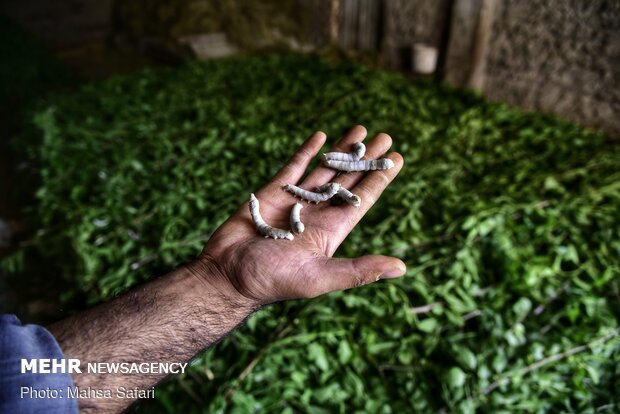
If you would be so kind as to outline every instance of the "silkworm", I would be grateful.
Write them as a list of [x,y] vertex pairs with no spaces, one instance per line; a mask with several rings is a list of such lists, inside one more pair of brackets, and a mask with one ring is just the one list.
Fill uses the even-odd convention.
[[[361,206],[361,198],[357,195],[354,194],[347,189],[341,186],[336,195],[343,200],[357,208]],[[321,192],[325,191],[330,185],[332,183],[328,183],[317,187],[316,191]]]
[[296,203],[293,207],[290,214],[290,224],[291,228],[294,233],[301,234],[305,229],[305,225],[301,222],[300,213],[303,207],[301,203]]
[[392,160],[387,158],[376,160],[362,160],[350,162],[344,161],[328,160],[324,162],[325,165],[331,168],[342,171],[359,171],[382,170],[389,169],[395,166]]
[[337,194],[338,196],[344,200],[349,204],[357,208],[361,207],[361,198],[357,195],[354,194],[347,189],[343,187],[341,187]]
[[255,226],[259,233],[267,238],[282,239],[293,240],[294,238],[293,234],[290,231],[273,227],[267,224],[263,219],[260,213],[260,204],[258,200],[253,193],[250,196],[249,207],[252,220]]
[[325,187],[325,190],[321,192],[312,192],[290,184],[286,184],[283,189],[309,202],[313,202],[317,204],[320,202],[326,201],[333,197],[337,193],[340,188],[340,184],[336,183],[329,183],[329,186]]
[[[320,186],[316,187],[316,192],[318,193],[322,193],[332,188],[334,183],[329,182]],[[340,185],[339,183],[338,185]]]
[[366,149],[365,145],[361,142],[358,142],[353,145],[353,152],[349,153],[339,152],[331,152],[323,154],[322,158],[324,163],[329,160],[340,161],[346,161],[350,162],[359,160],[365,155]]

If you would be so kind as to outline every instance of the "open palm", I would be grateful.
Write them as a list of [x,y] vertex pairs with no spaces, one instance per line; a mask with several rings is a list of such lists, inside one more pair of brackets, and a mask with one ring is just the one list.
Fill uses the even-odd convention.
[[[397,258],[377,255],[372,255],[351,259],[332,258],[335,251],[402,168],[403,160],[399,154],[393,152],[387,156],[395,162],[392,170],[339,174],[334,170],[319,165],[298,185],[308,166],[326,141],[326,135],[317,131],[302,145],[296,153],[268,184],[255,193],[260,202],[261,213],[266,222],[276,227],[289,228],[289,213],[297,200],[290,194],[282,190],[283,185],[289,183],[311,190],[328,182],[338,182],[362,198],[360,209],[345,203],[336,207],[327,202],[316,205],[302,202],[301,218],[305,225],[305,232],[295,236],[295,240],[265,239],[258,234],[252,223],[247,202],[242,205],[214,234],[205,247],[200,259],[213,267],[230,282],[239,293],[251,300],[264,304],[286,299],[314,297],[331,291],[345,289],[373,282],[381,278],[391,278],[401,276],[405,273],[405,264]],[[367,145],[366,159],[377,159],[388,151],[393,141],[387,134],[378,134]],[[365,127],[358,126],[349,131],[331,150],[349,152],[352,144],[363,140],[366,135]]]

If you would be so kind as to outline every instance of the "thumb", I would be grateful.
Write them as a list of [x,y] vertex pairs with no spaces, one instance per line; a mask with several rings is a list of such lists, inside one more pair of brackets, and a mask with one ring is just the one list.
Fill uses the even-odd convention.
[[387,279],[396,278],[404,275],[407,266],[399,259],[393,257],[378,255],[369,255],[351,259],[338,258],[320,259],[324,261],[320,266],[320,273],[322,276],[319,280],[319,286],[320,294],[356,287],[375,282],[381,279]]

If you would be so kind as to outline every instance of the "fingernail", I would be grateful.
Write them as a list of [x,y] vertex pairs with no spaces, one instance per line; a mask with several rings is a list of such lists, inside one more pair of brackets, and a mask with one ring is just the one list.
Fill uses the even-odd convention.
[[380,277],[380,279],[388,279],[397,278],[403,276],[406,270],[402,269],[398,268],[399,269],[394,269],[384,272]]

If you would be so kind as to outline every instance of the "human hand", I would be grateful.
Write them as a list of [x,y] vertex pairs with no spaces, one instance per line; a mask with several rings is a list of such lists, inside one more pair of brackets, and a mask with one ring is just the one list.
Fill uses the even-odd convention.
[[[292,241],[267,239],[258,234],[252,223],[247,202],[242,205],[211,237],[197,261],[189,265],[193,272],[206,278],[208,284],[219,278],[214,285],[233,292],[255,307],[286,299],[311,298],[333,291],[364,285],[378,280],[399,277],[405,273],[405,264],[397,258],[378,255],[371,255],[350,259],[332,257],[338,247],[402,168],[403,160],[400,154],[392,153],[387,156],[394,161],[394,167],[388,170],[340,174],[336,171],[322,166],[317,166],[299,186],[314,191],[315,187],[330,182],[338,182],[362,198],[361,207],[356,208],[348,204],[333,206],[328,202],[316,205],[303,202],[301,216],[306,230]],[[298,184],[308,166],[325,143],[326,135],[317,131],[302,145],[296,153],[268,184],[255,193],[260,202],[260,213],[268,224],[281,228],[288,228],[290,210],[297,200],[290,194],[281,189],[284,184]],[[388,135],[380,133],[367,143],[366,159],[378,159],[391,147],[392,141]],[[330,150],[348,152],[353,144],[366,138],[366,128],[356,125]]]

